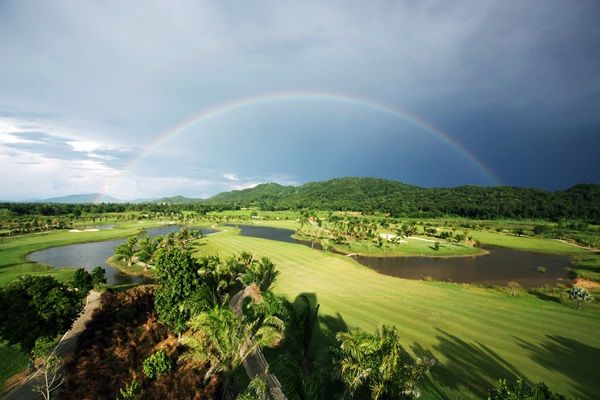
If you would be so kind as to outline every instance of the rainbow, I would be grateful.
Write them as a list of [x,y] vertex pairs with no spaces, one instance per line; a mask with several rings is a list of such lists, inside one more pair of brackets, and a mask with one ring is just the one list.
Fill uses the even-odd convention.
[[[473,165],[493,184],[498,185],[500,181],[472,152],[450,135],[415,115],[403,109],[373,99],[342,94],[323,92],[285,92],[281,93],[270,93],[221,103],[192,115],[172,126],[160,134],[146,146],[126,164],[122,171],[127,171],[167,142],[173,138],[183,133],[191,127],[209,120],[243,109],[270,103],[305,100],[325,101],[351,105],[373,110],[373,111],[394,116],[415,126],[432,135],[448,145],[459,153]],[[100,193],[107,193],[113,178],[107,181]]]

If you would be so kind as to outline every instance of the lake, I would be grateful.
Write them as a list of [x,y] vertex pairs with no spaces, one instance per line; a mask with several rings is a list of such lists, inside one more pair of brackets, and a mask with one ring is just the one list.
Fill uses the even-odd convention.
[[[443,281],[489,285],[506,285],[512,281],[517,282],[524,287],[540,287],[546,285],[552,285],[568,280],[568,268],[570,264],[570,258],[563,256],[535,253],[500,247],[484,246],[488,254],[478,256],[460,257],[386,257],[358,256],[354,257],[358,262],[382,274],[409,279],[433,279]],[[262,226],[244,225],[236,226],[229,224],[240,229],[241,235],[304,245],[311,247],[311,242],[298,240],[290,237],[296,232],[292,230]],[[320,246],[317,241],[313,247],[320,250]],[[546,272],[538,272],[538,267],[543,267]]]
[[[148,279],[146,277],[125,274],[106,263],[107,259],[114,255],[115,248],[127,239],[116,239],[105,241],[70,245],[46,249],[32,253],[27,256],[28,260],[52,266],[58,268],[70,267],[75,268],[83,268],[91,272],[94,267],[101,266],[106,270],[107,284],[131,284],[144,282]],[[147,229],[148,235],[154,237],[170,233],[179,231],[180,226],[176,225],[169,225],[160,227]],[[217,230],[208,228],[200,228],[204,235],[212,233]]]

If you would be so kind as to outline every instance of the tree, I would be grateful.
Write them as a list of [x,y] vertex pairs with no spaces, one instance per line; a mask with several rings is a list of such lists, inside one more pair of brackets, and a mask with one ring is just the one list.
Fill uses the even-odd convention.
[[154,255],[159,246],[159,242],[153,240],[149,237],[144,237],[139,243],[139,248],[137,254],[138,259],[145,264],[144,269],[147,270],[150,262],[151,262]]
[[45,400],[51,400],[51,393],[63,384],[65,377],[63,371],[62,373],[63,362],[58,356],[50,355],[45,360],[41,368],[44,380],[42,384],[36,386],[35,390],[40,393]]
[[550,228],[546,225],[535,225],[533,228],[533,233],[537,235],[543,236],[549,229]]
[[262,292],[267,291],[271,286],[279,275],[279,271],[276,270],[274,265],[268,257],[262,257],[259,261],[253,260],[247,269],[240,278],[244,285],[248,286],[254,283],[259,287]]
[[522,227],[518,227],[513,230],[515,236],[519,236],[519,237],[525,234],[525,232],[523,228]]
[[101,284],[103,284],[107,282],[106,277],[106,273],[105,269],[100,266],[96,266],[92,271],[91,275],[92,277],[92,282],[94,286],[95,287]]
[[401,346],[399,341],[398,332],[396,327],[380,326],[374,335],[359,329],[348,332],[341,332],[336,335],[339,345],[337,356],[339,363],[339,375],[351,397],[362,398],[369,397],[374,400],[389,398],[397,399],[407,397],[419,396],[419,392],[416,386],[417,382],[436,361],[432,359],[419,358],[412,364],[402,364],[401,359]]
[[185,330],[187,322],[191,316],[190,308],[181,306],[200,286],[199,264],[191,256],[189,252],[183,249],[175,247],[157,250],[155,265],[156,267],[156,274],[160,285],[155,292],[155,306],[158,313],[159,320],[164,323],[179,334]]
[[42,338],[51,339],[70,328],[81,310],[81,301],[77,294],[68,287],[49,276],[36,276],[26,275],[20,277],[0,289],[0,310],[2,310],[2,318],[0,318],[0,336],[11,344],[19,344],[23,350],[29,355],[31,365],[33,365],[33,356],[32,351],[37,339]]
[[178,233],[177,231],[176,238],[178,242],[181,247],[184,247],[186,242],[191,238],[190,233],[187,227],[182,227]]
[[280,341],[283,335],[284,323],[275,317],[266,318],[261,324],[257,321],[247,322],[237,318],[233,311],[226,308],[217,307],[209,311],[201,313],[190,320],[190,331],[182,338],[186,349],[180,358],[183,360],[209,362],[210,366],[203,379],[206,384],[214,373],[223,373],[224,388],[229,391],[233,386],[233,371],[245,360],[259,348],[265,346],[270,346]]
[[577,303],[577,310],[580,310],[582,301],[583,302],[590,302],[594,299],[593,298],[590,294],[585,288],[581,288],[576,286],[574,286],[568,290],[568,294],[570,299],[576,301]]
[[115,254],[121,259],[126,261],[128,266],[132,265],[134,254],[135,256],[135,249],[137,242],[137,237],[130,237],[127,241],[118,246],[115,250]]
[[93,279],[89,272],[83,268],[80,268],[75,271],[72,283],[73,285],[78,291],[82,297],[85,297],[93,287]]

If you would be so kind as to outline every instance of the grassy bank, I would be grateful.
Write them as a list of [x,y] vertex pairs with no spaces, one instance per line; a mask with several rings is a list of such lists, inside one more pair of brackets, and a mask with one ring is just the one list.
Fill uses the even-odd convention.
[[572,397],[593,399],[600,388],[595,372],[600,351],[600,337],[592,333],[600,330],[600,305],[587,303],[581,311],[577,311],[572,304],[563,304],[523,292],[517,297],[511,297],[503,290],[437,282],[411,281],[378,274],[346,257],[312,250],[304,246],[239,236],[234,230],[195,241],[195,254],[219,254],[224,256],[244,250],[270,257],[281,273],[274,290],[292,300],[302,293],[306,293],[321,305],[321,314],[343,326],[373,329],[380,324],[394,324],[401,330],[404,348],[412,355],[430,352],[439,362],[432,372],[435,382],[426,386],[425,398],[447,398],[460,392],[471,392],[480,396],[497,378],[513,378],[520,374],[532,381],[546,381],[552,389]]
[[147,277],[151,278],[154,277],[153,270],[149,269],[146,270],[143,265],[139,265],[139,264],[135,262],[130,265],[128,265],[126,261],[120,259],[116,256],[108,258],[107,263],[122,272],[129,275],[134,275]]
[[[395,245],[386,242],[381,249],[376,247],[373,242],[357,241],[350,242],[350,246],[332,244],[344,253],[360,253],[372,255],[443,256],[465,256],[481,254],[482,250],[461,244],[451,243],[435,237],[421,237],[417,236],[402,239],[407,241],[407,244]],[[509,248],[526,251],[570,256],[589,255],[589,250],[549,238],[526,236],[518,236],[508,233],[485,230],[469,230],[469,234],[483,245],[489,245]],[[278,220],[274,219],[253,221],[230,221],[234,223],[262,226],[268,226],[296,230],[300,229],[300,224],[296,220],[282,219]],[[310,238],[308,228],[303,228],[299,237],[306,239]],[[433,250],[433,244],[437,240],[440,244],[440,250]],[[228,216],[242,215],[242,211]],[[441,225],[443,220],[432,220]],[[315,229],[315,235],[319,230]],[[418,226],[421,232],[422,227]],[[418,240],[425,239],[430,241]]]

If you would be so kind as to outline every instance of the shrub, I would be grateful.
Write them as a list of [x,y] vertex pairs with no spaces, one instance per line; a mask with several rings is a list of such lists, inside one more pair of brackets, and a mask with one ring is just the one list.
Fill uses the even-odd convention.
[[534,385],[530,385],[524,381],[522,377],[518,377],[515,383],[510,383],[504,379],[500,379],[493,388],[489,391],[488,400],[561,400],[565,398],[562,395],[551,392],[548,387],[544,382],[540,382]]
[[139,399],[141,388],[140,384],[137,380],[133,380],[125,386],[125,388],[120,389],[120,396],[116,400],[135,400]]
[[152,379],[164,373],[167,373],[171,371],[172,365],[171,361],[168,357],[164,351],[158,351],[148,357],[144,360],[143,365],[144,374],[150,379]]

